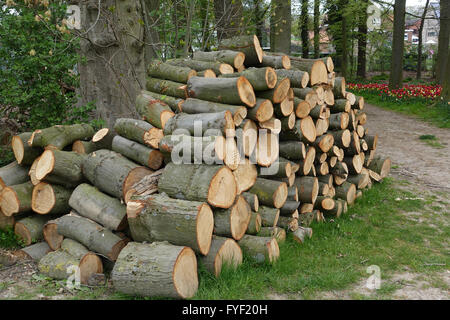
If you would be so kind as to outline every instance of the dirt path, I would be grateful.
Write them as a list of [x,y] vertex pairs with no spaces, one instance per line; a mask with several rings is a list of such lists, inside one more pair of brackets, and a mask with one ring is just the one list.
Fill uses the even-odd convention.
[[[376,154],[391,157],[392,164],[399,167],[392,170],[392,174],[408,180],[414,180],[427,186],[442,189],[442,191],[450,192],[450,130],[438,128],[431,125],[416,118],[390,111],[371,105],[366,104],[364,110],[368,116],[368,120],[365,126],[369,129],[369,133],[378,134],[379,138]],[[431,146],[420,140],[418,136],[426,134],[435,135],[444,147],[440,149]]]

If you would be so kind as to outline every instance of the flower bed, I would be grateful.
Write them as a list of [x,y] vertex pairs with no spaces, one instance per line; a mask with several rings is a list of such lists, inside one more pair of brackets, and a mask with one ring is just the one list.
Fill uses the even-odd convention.
[[420,98],[428,100],[433,100],[440,96],[442,88],[440,85],[405,85],[400,89],[390,90],[387,83],[373,83],[365,84],[347,83],[347,89],[352,92],[359,94],[369,93],[376,94],[383,98],[393,98],[398,101],[404,101],[413,99]]

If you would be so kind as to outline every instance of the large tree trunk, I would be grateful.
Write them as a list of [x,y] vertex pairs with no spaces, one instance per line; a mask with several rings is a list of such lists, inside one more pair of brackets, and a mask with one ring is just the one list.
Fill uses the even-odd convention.
[[272,8],[270,20],[270,47],[272,52],[282,52],[286,54],[290,54],[291,48],[291,0],[272,0]]
[[307,0],[301,0],[301,15],[299,21],[299,27],[301,35],[302,45],[302,58],[309,58],[309,44],[308,23],[309,18],[308,14],[308,11],[309,1]]
[[314,58],[319,58],[320,54],[320,0],[314,0]]
[[402,88],[403,70],[404,39],[405,21],[405,10],[406,0],[395,0],[394,11],[394,24],[393,39],[392,48],[391,65],[391,69],[389,83],[389,87],[392,89]]
[[98,0],[80,1],[73,1],[80,6],[82,26],[79,32],[83,34],[81,40],[80,53],[87,61],[78,64],[78,70],[80,74],[80,90],[81,98],[80,105],[95,101],[98,117],[106,120],[108,126],[112,127],[116,118],[133,115],[137,115],[134,108],[135,98],[141,89],[145,88],[145,69],[146,59],[153,55],[152,48],[145,48],[144,43],[152,43],[155,34],[144,22],[151,20],[150,15],[143,15],[142,3],[146,6],[146,11],[154,10],[157,1],[144,0],[140,1],[119,1],[109,0],[101,1],[101,8],[98,8]]
[[442,85],[446,80],[448,83],[449,74],[447,71],[447,67],[449,52],[450,30],[450,5],[449,1],[441,0],[440,3],[440,27],[438,45],[438,53],[436,65],[436,77],[437,83]]

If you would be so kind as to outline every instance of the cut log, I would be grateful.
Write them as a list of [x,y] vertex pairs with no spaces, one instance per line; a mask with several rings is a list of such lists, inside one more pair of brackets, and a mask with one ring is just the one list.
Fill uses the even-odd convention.
[[26,247],[16,251],[14,254],[22,259],[27,259],[32,260],[38,263],[46,254],[52,251],[48,245],[45,241],[42,241]]
[[280,214],[280,210],[275,208],[264,206],[259,206],[259,210],[258,213],[260,214],[261,218],[261,223],[263,227],[275,227],[277,224]]
[[319,195],[326,196],[329,194],[329,188],[330,188],[328,184],[324,183],[319,181]]
[[357,188],[358,189],[362,189],[366,187],[368,185],[370,178],[369,171],[368,173],[367,169],[363,169],[365,172],[361,171],[361,174],[354,175],[350,175],[347,177],[347,181],[354,184]]
[[[4,230],[4,231],[10,228],[13,228],[15,224],[15,217],[13,216],[7,216],[2,212],[1,207],[1,203],[0,206],[0,230]],[[255,196],[256,198],[256,195]]]
[[330,120],[329,127],[330,129],[343,130],[347,129],[349,122],[349,117],[348,113],[342,112],[340,113],[334,113],[330,115],[329,122]]
[[241,52],[229,50],[221,50],[219,51],[206,52],[200,51],[195,51],[193,55],[193,59],[199,61],[220,62],[225,63],[231,65],[236,69],[240,68],[244,65],[245,57],[245,53]]
[[238,243],[245,253],[258,262],[265,262],[274,263],[279,257],[279,249],[277,241],[271,237],[262,237],[249,235],[245,235]]
[[333,174],[334,178],[337,177],[343,178],[346,179],[348,175],[349,172],[347,164],[344,162],[338,161],[334,167],[332,168],[331,173]]
[[258,97],[271,100],[274,103],[281,103],[288,95],[288,94],[290,87],[290,81],[287,77],[282,79],[277,79],[277,81],[276,85],[273,89],[262,91],[258,91],[257,94]]
[[220,77],[227,78],[234,78],[238,77],[243,76],[249,81],[255,91],[262,91],[272,89],[276,86],[277,80],[277,75],[274,69],[270,67],[264,68],[250,68],[238,73],[223,75]]
[[[323,210],[323,215],[326,216],[330,216],[335,218],[339,218],[341,215],[343,210],[342,206],[342,202],[341,199],[337,199],[336,201],[335,199],[335,204],[333,208],[329,210]],[[348,202],[344,201],[342,201],[346,203]]]
[[270,130],[270,132],[277,135],[278,134],[279,134],[282,128],[281,121],[278,119],[274,117],[272,117],[272,118],[266,121],[262,122],[259,123],[260,128]]
[[169,159],[177,164],[182,163],[190,163],[199,164],[203,163],[210,164],[214,164],[223,163],[226,156],[226,139],[222,136],[216,136],[194,137],[187,135],[166,135],[161,140],[159,144],[159,149],[167,159]]
[[238,129],[236,131],[237,144],[239,148],[240,146],[239,152],[249,158],[253,153],[257,145],[258,139],[258,128],[254,121],[249,119],[245,119]]
[[333,131],[328,132],[334,137],[335,145],[341,148],[348,148],[350,144],[352,137],[351,139],[351,134],[349,130],[347,129],[343,130]]
[[302,99],[307,102],[310,106],[310,109],[314,107],[318,104],[319,100],[319,99],[315,91],[311,88],[293,88],[294,94],[297,97]]
[[248,191],[257,195],[260,203],[267,206],[272,206],[276,208],[281,208],[285,202],[287,198],[287,187],[286,183],[276,181],[262,178],[257,178],[255,184]]
[[312,209],[311,212],[306,212],[302,214],[300,214],[298,220],[299,226],[308,227],[309,227],[314,220],[314,216],[316,215]]
[[148,66],[147,71],[148,75],[152,77],[162,79],[169,80],[181,83],[187,83],[190,77],[198,75],[196,71],[188,67],[178,66],[171,65],[171,64],[156,60],[152,60]]
[[159,180],[158,187],[159,191],[167,193],[170,197],[187,200],[198,201],[206,201],[213,206],[221,208],[228,208],[232,206],[235,201],[237,190],[236,182],[232,171],[228,168],[224,166],[180,164],[179,166],[169,162]]
[[94,130],[91,125],[85,124],[76,124],[72,125],[58,125],[54,126],[44,129],[39,129],[34,131],[28,141],[28,145],[34,147],[39,147],[44,148],[44,147],[61,150],[65,147],[71,144],[77,140],[86,140],[91,139],[94,134]]
[[232,113],[235,125],[238,127],[247,116],[247,108],[243,106],[230,105],[207,101],[197,99],[193,98],[187,98],[184,102],[180,104],[180,111],[188,114],[213,113],[225,111],[229,111]]
[[227,137],[235,137],[235,125],[231,111],[221,111],[223,112],[210,113],[192,114],[180,113],[169,119],[164,128],[164,135],[183,134],[194,136],[198,136],[199,134],[206,135],[212,135],[214,136],[223,135]]
[[380,175],[381,179],[385,178],[389,174],[391,167],[391,160],[389,157],[385,158],[378,157],[376,158],[375,158],[370,162],[369,169],[375,172]]
[[359,154],[351,157],[344,157],[343,161],[345,162],[349,170],[349,173],[352,174],[360,174],[363,167],[363,161],[361,161],[361,156],[360,158]]
[[44,182],[40,182],[40,183],[33,187],[32,196],[31,207],[33,211],[42,214],[62,214],[68,212],[70,209],[68,202],[72,192],[72,190],[59,185],[52,185]]
[[[65,239],[62,243],[61,249],[56,251],[50,252],[40,259],[38,267],[41,273],[52,278],[63,280],[68,279],[71,275],[76,273],[80,278],[79,279],[81,284],[87,284],[89,279],[92,274],[103,273],[103,267],[101,259],[78,242],[70,239]],[[75,267],[78,269],[73,269]]]
[[219,50],[226,50],[239,51],[245,53],[245,59],[244,64],[246,67],[255,66],[259,65],[262,61],[263,57],[263,51],[261,47],[260,43],[256,35],[251,36],[247,36],[238,36],[227,39],[222,40],[219,46]]
[[126,244],[126,239],[121,238],[92,220],[86,218],[78,215],[71,214],[67,214],[51,222],[47,223],[44,229],[44,237],[51,248],[55,250],[60,248],[64,237],[78,241],[92,251],[100,254],[113,261],[115,261],[120,252]]
[[245,233],[250,222],[251,216],[251,209],[249,205],[243,196],[238,196],[235,203],[231,207],[227,209],[218,209],[214,210],[214,233],[217,235],[231,237],[236,240],[240,240]]
[[173,66],[184,67],[188,67],[197,71],[212,70],[217,74],[229,74],[234,72],[234,69],[232,65],[226,63],[222,63],[217,61],[205,61],[189,59],[172,59],[165,62]]
[[[111,149],[112,140],[115,136],[117,134],[108,128],[102,128],[95,133],[91,141],[85,141],[79,140],[75,141],[72,145],[72,151],[76,152],[80,154],[88,154],[97,150],[104,149]],[[156,129],[159,130],[161,129]]]
[[328,75],[326,65],[320,60],[310,61],[295,57],[291,57],[291,65],[293,69],[297,69],[308,72],[310,76],[310,81],[309,83],[311,87],[317,84],[328,84]]
[[197,261],[194,251],[190,247],[176,246],[172,245],[166,242],[157,242],[149,244],[145,244],[134,242],[130,242],[122,251],[115,264],[111,276],[115,290],[125,294],[149,297],[163,297],[180,298],[184,299],[193,297],[196,293],[198,288]]
[[133,184],[129,190],[128,190],[124,199],[125,203],[128,203],[132,196],[136,195],[140,196],[144,196],[152,194],[158,191],[157,185],[160,177],[164,169],[161,169],[151,174],[145,176],[137,182]]
[[163,164],[164,155],[159,150],[155,150],[151,148],[138,143],[127,139],[121,136],[117,135],[113,140],[112,146],[112,150],[125,156],[130,159],[151,169],[156,170],[160,168]]
[[329,151],[333,146],[334,142],[334,138],[333,135],[329,134],[327,134],[319,137],[311,144],[325,153]]
[[327,162],[323,162],[323,163],[315,165],[315,168],[314,166],[317,175],[319,176],[326,175],[329,173],[329,166]]
[[1,168],[0,169],[0,193],[2,189],[8,186],[21,184],[29,181],[28,172],[29,171],[27,167],[21,166],[15,161]]
[[250,107],[254,106],[256,102],[256,99],[253,87],[245,77],[242,76],[238,78],[212,78],[193,77],[188,81],[187,90],[190,97],[210,101],[228,104],[233,104],[240,105],[244,104]]
[[280,215],[285,216],[289,216],[293,213],[299,208],[300,204],[300,202],[298,201],[294,201],[288,200],[288,202],[287,200],[281,209],[280,207]]
[[335,207],[335,200],[329,197],[322,196],[318,196],[314,204],[314,209],[318,209],[322,211],[331,210]]
[[292,232],[299,228],[298,219],[296,218],[290,217],[280,216],[278,222],[278,226],[284,229]]
[[345,78],[341,77],[336,77],[335,80],[335,84],[333,87],[333,92],[335,96],[336,99],[346,99],[346,83]]
[[257,195],[249,192],[244,192],[240,195],[242,195],[250,206],[251,210],[255,212],[258,212],[259,208],[259,201]]
[[[146,83],[146,89],[149,91],[145,91],[145,94],[148,94],[148,92],[154,92],[159,94],[172,96],[177,98],[184,99],[188,97],[188,94],[186,88],[186,84],[181,83],[168,80],[164,80],[155,78],[148,77]],[[143,94],[142,90],[140,94]],[[159,103],[163,103],[160,100]],[[154,125],[158,127],[155,123]],[[191,79],[193,78],[195,77],[191,77]]]
[[208,271],[212,273],[217,277],[219,277],[221,272],[224,267],[235,269],[242,264],[243,256],[242,251],[239,245],[233,239],[216,236],[214,236],[211,244],[211,248],[207,256],[200,256],[200,260]]
[[300,61],[309,61],[314,62],[312,61],[320,60],[326,65],[328,73],[333,73],[334,69],[334,64],[331,57],[330,56],[326,57],[317,59],[311,59],[295,57]]
[[20,213],[30,211],[32,208],[32,200],[33,184],[29,181],[24,183],[7,187],[3,189],[0,195],[0,207],[4,215],[8,217]]
[[295,185],[298,189],[299,199],[302,203],[314,203],[318,195],[319,187],[318,183],[318,179],[314,177],[305,176],[303,177],[297,177],[295,180]]
[[295,97],[294,98],[294,111],[296,116],[301,119],[306,117],[309,115],[311,108],[310,104],[305,100]]
[[353,109],[357,109],[362,110],[364,109],[365,101],[364,102],[364,97],[360,96],[356,96],[355,102],[352,106]]
[[84,179],[82,171],[82,165],[86,156],[75,152],[63,151],[49,149],[43,152],[36,165],[35,178],[40,181],[45,179],[50,174],[63,178],[63,180],[73,185],[81,183]]
[[81,215],[94,221],[95,221],[111,230],[121,230],[125,229],[127,225],[126,210],[126,206],[121,203],[118,199],[109,196],[101,192],[95,187],[88,184],[80,184],[73,192],[69,200],[69,205]]
[[316,151],[314,147],[310,146],[307,151],[306,154],[305,159],[299,161],[300,167],[300,174],[303,175],[308,175],[310,172],[313,166],[316,153]]
[[279,153],[281,157],[291,160],[298,160],[305,159],[306,155],[306,151],[305,146],[303,142],[295,141],[280,141],[279,146]]
[[206,69],[208,70],[202,70],[204,71],[197,72],[197,76],[201,77],[210,78],[217,78],[217,76],[215,72],[211,69]]
[[[296,186],[291,186],[289,187],[288,188],[288,194],[287,201],[298,201],[298,190]],[[295,178],[294,179],[295,181]]]
[[[116,120],[114,126],[114,130],[121,136],[128,139],[153,148],[158,150],[160,141],[164,136],[162,130],[153,126],[145,121],[127,118],[120,118]],[[112,146],[112,140],[111,143]]]
[[281,79],[285,78],[289,79],[291,83],[291,87],[296,88],[304,88],[308,85],[309,81],[309,76],[308,72],[297,70],[293,70],[280,69],[276,70],[277,77]]
[[266,67],[271,67],[275,69],[287,69],[287,70],[291,68],[291,65],[289,56],[285,55],[280,56],[264,55],[261,64],[261,66]]
[[313,143],[316,139],[316,130],[315,125],[311,117],[309,116],[302,119],[297,119],[293,130],[285,131],[280,133],[280,140],[294,140],[301,141],[307,143]]
[[14,227],[14,232],[18,238],[22,240],[23,244],[27,246],[31,245],[33,243],[43,240],[43,228],[46,223],[54,217],[48,216],[32,215],[25,218],[21,219],[17,221]]
[[18,164],[25,165],[31,165],[36,158],[43,152],[42,148],[38,147],[32,147],[28,145],[28,141],[31,137],[32,133],[27,131],[26,133],[22,133],[18,135],[13,136],[11,142],[11,147],[13,151],[16,160]]
[[177,112],[179,109],[179,105],[183,102],[185,97],[181,98],[175,97],[169,95],[152,92],[144,90],[141,90],[141,94],[149,95],[155,99],[160,101],[168,105],[173,112]]
[[124,198],[130,187],[145,176],[153,172],[145,167],[141,167],[127,159],[120,154],[109,150],[99,150],[88,155],[83,163],[83,173],[90,183],[102,191],[117,198]]
[[330,106],[330,109],[331,113],[349,112],[349,111],[351,108],[351,106],[347,99],[336,99],[334,105]]
[[349,205],[353,204],[356,197],[356,186],[353,184],[346,181],[341,185],[337,186],[336,187],[336,197],[345,200]]
[[274,110],[272,102],[269,99],[257,98],[256,103],[254,107],[248,110],[247,115],[248,118],[258,122],[263,122],[268,120],[271,119],[274,113]]
[[292,172],[292,167],[290,162],[288,161],[280,161],[280,160],[275,162],[269,167],[259,167],[258,170],[258,177],[272,178],[273,177],[286,178],[291,176]]
[[259,230],[261,229],[261,225],[262,223],[260,214],[256,212],[252,212],[251,215],[250,221],[248,227],[246,231],[246,234],[254,235],[258,234]]
[[214,225],[214,219],[213,212],[207,203],[202,202],[181,200],[170,198],[164,195],[155,194],[148,197],[145,201],[144,207],[139,214],[140,221],[144,227],[148,229],[147,241],[167,241],[172,244],[177,245],[185,245],[204,255],[208,254],[210,248]]
[[[324,101],[327,106],[333,106],[335,103],[334,94],[332,90],[332,88],[326,88],[325,90],[324,97]],[[331,110],[330,111],[331,113]]]
[[[175,115],[169,106],[164,102],[152,96],[152,93],[147,91],[141,91],[141,93],[137,96],[136,101],[136,110],[143,119],[151,124],[151,125],[160,129],[164,129],[166,123],[169,119]],[[159,81],[161,80],[155,79],[149,79],[146,85],[153,80]],[[165,94],[164,90],[160,89],[160,93]],[[182,98],[186,98],[183,95]]]
[[237,169],[232,172],[235,178],[237,186],[237,194],[241,194],[251,188],[255,184],[258,174],[257,167],[253,164],[247,159],[246,159],[238,165]]
[[312,236],[312,229],[310,228],[306,228],[299,226],[298,229],[293,232],[293,239],[298,242],[301,243],[303,243],[306,238],[311,238]]
[[323,104],[319,104],[310,110],[310,111],[309,115],[314,119],[326,119],[325,109],[325,105]]
[[[274,133],[269,130],[259,130],[258,141],[256,147],[255,153],[256,159],[257,164],[264,167],[268,167],[272,165],[278,158],[279,152],[279,146],[278,135]],[[252,161],[256,160],[252,155]]]
[[356,97],[353,93],[349,92],[346,92],[345,97],[348,101],[349,101],[350,105],[354,105],[356,102]]
[[276,227],[262,227],[259,232],[257,236],[266,237],[270,237],[274,238],[277,242],[277,243],[281,243],[285,241],[286,237],[286,231],[282,228],[278,227],[274,226]]

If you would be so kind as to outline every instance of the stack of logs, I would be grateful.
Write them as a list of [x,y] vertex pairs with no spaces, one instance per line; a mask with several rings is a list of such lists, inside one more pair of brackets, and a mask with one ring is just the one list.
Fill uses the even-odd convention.
[[114,286],[120,292],[145,296],[192,297],[198,288],[197,260],[218,277],[223,265],[234,268],[243,262],[243,253],[257,262],[275,263],[280,254],[278,244],[285,240],[287,230],[299,244],[312,236],[311,222],[338,218],[374,181],[379,182],[390,172],[390,159],[374,158],[378,138],[365,128],[364,99],[346,91],[345,79],[334,75],[332,58],[310,60],[262,51],[256,36],[242,36],[224,40],[216,52],[195,52],[192,59],[175,59],[164,62],[155,61],[148,66],[147,91],[142,91],[136,100],[136,110],[142,119],[121,118],[116,120],[113,131],[106,128],[96,131],[88,124],[57,126],[13,136],[12,147],[17,161],[0,169],[0,227],[11,226],[27,247],[8,255],[0,255],[0,263],[13,263],[19,259],[30,258],[36,260],[42,273],[56,279],[66,279],[71,265],[79,267],[81,284],[93,284],[104,279],[104,268],[109,268]]

